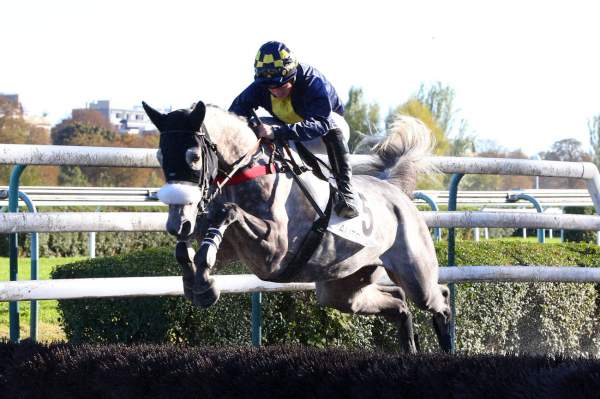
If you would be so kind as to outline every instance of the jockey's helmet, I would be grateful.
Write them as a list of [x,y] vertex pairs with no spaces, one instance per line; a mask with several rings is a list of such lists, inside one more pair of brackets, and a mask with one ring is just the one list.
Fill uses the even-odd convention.
[[255,81],[260,84],[269,87],[277,87],[282,85],[291,80],[295,77],[298,63],[294,56],[286,45],[280,42],[274,41],[269,41],[261,46],[256,56],[254,65],[255,73]]

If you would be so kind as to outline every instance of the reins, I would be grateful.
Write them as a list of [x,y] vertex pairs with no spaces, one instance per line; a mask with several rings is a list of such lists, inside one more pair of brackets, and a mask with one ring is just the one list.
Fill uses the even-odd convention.
[[222,192],[222,189],[241,168],[246,166],[247,163],[244,162],[249,155],[257,152],[262,142],[262,138],[258,138],[254,145],[240,158],[231,165],[231,170],[222,178],[216,184],[216,188],[208,199],[207,203],[209,203],[218,195]]

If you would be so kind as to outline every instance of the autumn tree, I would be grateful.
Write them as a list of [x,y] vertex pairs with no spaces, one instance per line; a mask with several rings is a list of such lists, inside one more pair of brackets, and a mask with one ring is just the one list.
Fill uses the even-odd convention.
[[444,132],[438,124],[434,116],[426,105],[422,104],[419,100],[413,98],[392,110],[386,118],[386,128],[389,128],[394,119],[399,115],[406,115],[414,117],[420,120],[430,129],[435,140],[434,154],[443,154],[447,151],[449,143],[444,134]]
[[[557,141],[553,143],[550,150],[545,152],[540,153],[540,157],[545,160],[579,162],[588,162],[592,161],[592,156],[584,150],[581,142],[572,138],[568,138]],[[553,188],[566,189],[585,188],[585,183],[579,179],[548,177],[540,177],[540,186],[544,188]]]
[[[27,122],[24,118],[21,104],[10,101],[0,97],[0,143],[7,144],[49,144],[50,140],[48,132],[42,128],[33,125]],[[58,175],[58,168],[50,166],[36,166],[26,168],[20,180],[21,185],[51,185],[56,184]],[[0,184],[7,185],[13,165],[0,165]]]
[[415,98],[429,109],[441,131],[448,142],[444,155],[459,156],[471,155],[475,152],[476,136],[469,132],[467,121],[458,116],[459,110],[455,108],[454,102],[455,98],[455,91],[449,86],[445,86],[441,82],[437,82],[428,87],[424,84],[421,84]]

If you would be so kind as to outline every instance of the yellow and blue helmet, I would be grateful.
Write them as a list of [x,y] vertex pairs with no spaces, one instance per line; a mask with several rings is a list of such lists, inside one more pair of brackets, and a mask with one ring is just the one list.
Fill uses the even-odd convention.
[[298,63],[287,46],[281,42],[273,41],[269,41],[261,46],[256,56],[254,64],[255,73],[254,80],[258,83],[268,87],[275,87],[280,86],[291,80],[295,77]]

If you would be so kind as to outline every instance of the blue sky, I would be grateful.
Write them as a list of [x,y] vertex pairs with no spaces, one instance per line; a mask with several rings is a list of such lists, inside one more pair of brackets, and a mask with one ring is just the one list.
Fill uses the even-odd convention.
[[252,79],[252,62],[258,47],[267,40],[283,40],[301,60],[314,65],[333,82],[344,102],[351,85],[362,87],[368,100],[378,102],[384,111],[407,100],[421,84],[440,81],[456,90],[456,104],[473,133],[483,140],[492,140],[509,149],[523,148],[529,155],[547,149],[555,141],[572,136],[588,147],[588,119],[600,113],[600,58],[597,23],[600,3],[592,1],[377,1],[303,1],[295,3],[276,1],[137,1],[91,0],[79,2],[18,0],[3,3],[0,19],[0,34],[3,39],[0,69],[0,92],[20,94],[23,104],[30,113],[47,112],[54,122],[66,117],[72,109],[100,99],[110,99],[115,105],[130,107],[144,100],[156,106],[185,107],[198,99],[225,107]]

